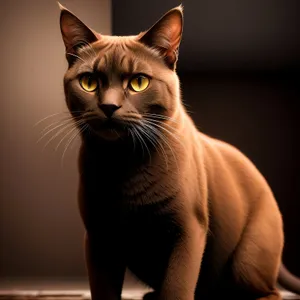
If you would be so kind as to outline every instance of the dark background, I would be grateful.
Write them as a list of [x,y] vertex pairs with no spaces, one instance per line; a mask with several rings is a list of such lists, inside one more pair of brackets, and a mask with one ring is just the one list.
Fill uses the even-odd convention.
[[135,34],[148,28],[168,10],[183,2],[184,8],[184,32],[179,57],[178,72],[182,83],[183,99],[200,130],[215,137],[222,139],[234,145],[244,152],[256,165],[268,181],[276,197],[284,218],[286,242],[283,257],[283,261],[292,272],[300,276],[300,246],[299,239],[300,220],[299,216],[300,208],[300,148],[298,140],[300,136],[299,121],[300,81],[300,2],[296,0],[282,1],[278,0],[254,1],[191,0],[181,1],[172,0],[158,1],[113,0],[113,34],[118,35]]
[[[299,238],[300,220],[299,216],[300,208],[299,107],[300,33],[299,0],[252,0],[227,1],[221,0],[185,0],[184,5],[185,22],[178,71],[182,83],[183,99],[200,130],[231,143],[243,151],[257,166],[271,185],[284,217],[286,241],[283,259],[290,270],[300,277],[300,247]],[[62,135],[43,148],[51,134],[37,144],[42,130],[48,125],[62,117],[50,118],[37,126],[33,126],[43,118],[55,113],[66,111],[63,89],[63,76],[67,66],[59,26],[59,10],[55,0],[0,0],[0,113],[0,284],[16,277],[33,277],[34,287],[38,278],[83,278],[86,282],[86,271],[83,258],[83,229],[76,203],[78,180],[76,160],[79,141],[66,153],[63,166],[60,161],[67,139],[56,152],[55,148]],[[103,34],[135,34],[148,28],[167,11],[181,2],[165,0],[134,1],[130,0],[61,0],[62,4],[72,11],[89,26]]]

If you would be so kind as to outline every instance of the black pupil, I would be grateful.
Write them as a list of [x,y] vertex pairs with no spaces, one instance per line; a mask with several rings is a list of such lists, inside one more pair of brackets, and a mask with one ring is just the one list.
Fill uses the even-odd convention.
[[93,80],[91,76],[89,76],[88,79],[88,87],[91,87],[92,83]]
[[143,78],[144,77],[140,76],[137,78],[138,86],[141,87]]

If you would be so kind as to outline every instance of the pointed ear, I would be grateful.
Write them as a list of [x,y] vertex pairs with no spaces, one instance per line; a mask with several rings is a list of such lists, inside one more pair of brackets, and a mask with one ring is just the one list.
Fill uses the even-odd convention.
[[60,19],[60,25],[62,36],[65,46],[67,53],[75,54],[77,50],[85,44],[94,42],[98,40],[97,35],[73,14],[59,3],[58,4],[61,10]]
[[147,46],[155,49],[159,51],[164,58],[166,63],[171,69],[175,69],[178,56],[178,51],[182,36],[183,26],[183,9],[182,5],[174,8],[168,12],[156,23],[147,31],[140,34],[139,41]]

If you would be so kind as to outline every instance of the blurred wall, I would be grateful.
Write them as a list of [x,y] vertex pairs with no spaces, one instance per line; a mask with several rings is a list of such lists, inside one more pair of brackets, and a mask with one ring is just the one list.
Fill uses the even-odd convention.
[[298,0],[283,1],[279,0],[267,0],[263,1],[255,0],[229,0],[225,1],[219,0],[164,0],[138,1],[130,0],[126,1],[118,0],[112,0],[113,18],[113,33],[118,35],[129,34],[135,34],[148,28],[166,12],[170,9],[182,3],[184,7],[184,33],[180,51],[179,70],[189,71],[236,70],[261,70],[266,69],[270,70],[300,67],[300,21],[299,14],[300,4]]
[[[12,0],[0,2],[0,35],[1,39],[0,72],[1,99],[0,104],[1,115],[0,122],[1,149],[0,178],[0,277],[21,276],[85,276],[85,269],[83,259],[83,230],[77,208],[76,198],[77,186],[77,157],[78,141],[65,153],[64,164],[61,164],[61,158],[68,140],[72,133],[67,136],[56,152],[55,148],[68,130],[62,133],[44,148],[45,143],[53,136],[54,130],[37,143],[43,129],[48,125],[66,117],[66,113],[45,120],[36,126],[33,125],[43,118],[53,114],[66,111],[63,89],[63,76],[67,66],[59,25],[60,11],[56,1],[44,0]],[[98,31],[109,35],[111,31],[111,4],[109,0],[61,0],[62,4],[79,16],[79,18]]]
[[[300,247],[297,243],[300,205],[299,148],[297,140],[299,136],[299,75],[300,55],[298,6],[299,1],[293,0],[283,2],[278,0],[256,1],[198,1],[154,0],[150,1],[112,0],[112,18],[110,0],[61,0],[62,4],[79,16],[87,25],[104,34],[109,34],[112,30],[115,35],[134,34],[151,26],[165,11],[183,2],[185,14],[184,37],[180,51],[179,72],[182,83],[183,97],[197,125],[205,132],[234,144],[250,157],[269,181],[283,213],[286,233],[285,263],[292,271],[300,276]],[[76,162],[78,146],[78,140],[67,150],[62,166],[61,159],[70,133],[55,152],[55,148],[63,137],[63,133],[43,148],[54,132],[50,133],[37,143],[43,129],[50,124],[62,119],[63,115],[49,118],[35,126],[36,122],[49,115],[65,111],[62,79],[67,66],[64,55],[64,49],[59,30],[59,10],[55,1],[21,0],[1,1],[0,18],[1,51],[0,62],[1,111],[0,126],[1,147],[0,164],[0,277],[25,276],[54,276],[65,277],[84,276],[86,272],[83,261],[82,235],[83,230],[76,206],[77,176]]]

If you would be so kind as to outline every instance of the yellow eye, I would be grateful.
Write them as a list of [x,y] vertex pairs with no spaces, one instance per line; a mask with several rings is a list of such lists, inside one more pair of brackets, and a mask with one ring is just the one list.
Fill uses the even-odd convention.
[[149,78],[145,76],[141,75],[139,75],[135,77],[129,82],[129,86],[133,91],[138,92],[140,92],[146,89],[148,86],[150,82]]
[[98,87],[98,80],[91,74],[84,74],[80,79],[80,84],[83,89],[88,92],[94,92]]

